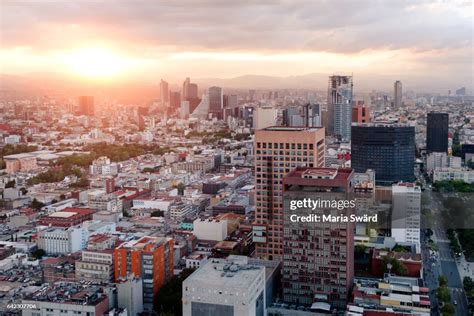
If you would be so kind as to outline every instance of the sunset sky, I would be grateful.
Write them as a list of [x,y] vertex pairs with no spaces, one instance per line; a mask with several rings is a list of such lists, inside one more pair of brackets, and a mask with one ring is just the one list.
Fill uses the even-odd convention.
[[279,76],[301,75],[311,73],[333,73],[384,74],[405,77],[421,76],[426,80],[436,80],[441,77],[454,85],[472,86],[473,66],[473,6],[471,1],[261,1],[187,1],[124,1],[120,0],[70,1],[50,0],[46,1],[0,0],[1,45],[0,52],[1,74],[23,74],[52,72],[72,76],[111,80],[122,77],[155,80],[162,77],[181,81],[184,76],[225,78],[247,74]]

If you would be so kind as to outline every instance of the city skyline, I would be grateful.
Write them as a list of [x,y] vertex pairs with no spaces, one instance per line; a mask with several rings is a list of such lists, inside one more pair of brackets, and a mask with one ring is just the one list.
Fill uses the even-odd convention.
[[[412,87],[440,89],[456,89],[463,86],[472,89],[472,72],[466,71],[472,64],[472,10],[468,1],[445,2],[401,2],[385,4],[375,2],[343,3],[278,2],[264,5],[245,2],[239,5],[209,1],[192,3],[193,13],[188,10],[191,3],[168,4],[121,1],[112,3],[107,1],[82,5],[78,1],[66,4],[40,1],[2,1],[2,47],[0,51],[1,74],[26,76],[53,75],[98,82],[113,82],[127,80],[138,80],[157,83],[161,77],[170,82],[181,82],[184,77],[227,79],[251,74],[281,78],[299,76],[295,82],[305,85],[304,75],[317,73],[324,74],[354,73],[362,87],[367,77],[384,75],[389,78],[384,86],[388,87],[395,80],[400,80]],[[337,23],[341,10],[356,11],[355,15],[345,18],[345,27]]]

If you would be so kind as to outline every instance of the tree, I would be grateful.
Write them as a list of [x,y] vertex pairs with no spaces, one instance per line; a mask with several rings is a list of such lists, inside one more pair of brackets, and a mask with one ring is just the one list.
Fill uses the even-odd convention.
[[16,181],[15,180],[11,180],[9,181],[5,184],[5,188],[14,188],[16,184]]
[[441,274],[438,278],[439,285],[440,287],[447,286],[448,282],[448,280],[446,276],[442,275]]
[[187,268],[182,271],[180,275],[174,277],[158,291],[155,300],[155,310],[161,315],[166,315],[166,313],[170,313],[170,315],[182,315],[182,283],[188,276],[194,272],[194,269]]
[[151,217],[163,217],[164,215],[164,211],[160,210],[155,210],[157,211],[153,211],[151,214]]
[[449,303],[446,303],[441,309],[442,315],[445,316],[451,316],[455,314],[455,309],[453,305]]
[[177,186],[178,194],[179,195],[184,195],[185,184],[184,186],[184,184],[180,182]]
[[465,276],[463,280],[463,285],[466,292],[469,292],[473,290],[474,288],[474,284],[473,280],[469,277]]
[[42,249],[37,249],[31,253],[32,257],[36,259],[40,259],[45,255],[45,251]]
[[45,207],[44,203],[40,202],[35,198],[34,198],[30,206],[35,209],[38,210],[42,208],[44,205]]
[[438,300],[442,302],[449,302],[451,299],[451,295],[448,288],[445,286],[443,286],[438,288],[437,295]]

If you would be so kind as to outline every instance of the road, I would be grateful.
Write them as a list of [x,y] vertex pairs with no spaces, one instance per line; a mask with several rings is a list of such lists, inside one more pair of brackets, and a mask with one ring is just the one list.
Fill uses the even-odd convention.
[[[448,287],[451,293],[451,302],[455,307],[457,316],[469,316],[467,300],[463,290],[463,284],[457,266],[454,255],[450,248],[450,243],[444,228],[443,218],[441,211],[443,207],[441,202],[436,195],[430,192],[426,192],[430,197],[428,206],[433,215],[433,222],[432,224],[433,236],[431,237],[437,246],[438,250],[435,255],[429,255],[429,250],[424,252],[423,257],[425,270],[425,281],[430,289],[430,293],[438,287],[437,277],[440,275],[446,276],[448,280]],[[437,302],[435,296],[433,301],[434,292],[430,297],[433,303],[437,306]],[[438,311],[435,310],[433,314],[439,315]]]

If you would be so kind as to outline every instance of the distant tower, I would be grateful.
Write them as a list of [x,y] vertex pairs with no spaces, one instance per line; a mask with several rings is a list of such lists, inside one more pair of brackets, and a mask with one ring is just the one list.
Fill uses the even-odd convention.
[[353,84],[352,76],[329,76],[328,92],[327,115],[324,123],[328,135],[334,135],[339,136],[343,139],[350,139],[351,133],[352,114]]
[[94,97],[92,96],[80,96],[79,99],[79,111],[80,115],[93,116],[95,112],[94,105]]
[[394,84],[394,108],[397,109],[401,107],[402,105],[402,85],[401,81],[396,80]]
[[223,89],[220,87],[215,87],[215,86],[209,88],[209,112],[213,117],[217,117],[218,119],[222,119],[223,103]]
[[426,143],[428,152],[448,152],[448,141],[449,119],[449,114],[447,113],[429,112],[427,115],[427,124]]
[[168,82],[167,82],[162,79],[161,78],[160,85],[160,98],[161,102],[163,105],[169,102],[169,89]]

